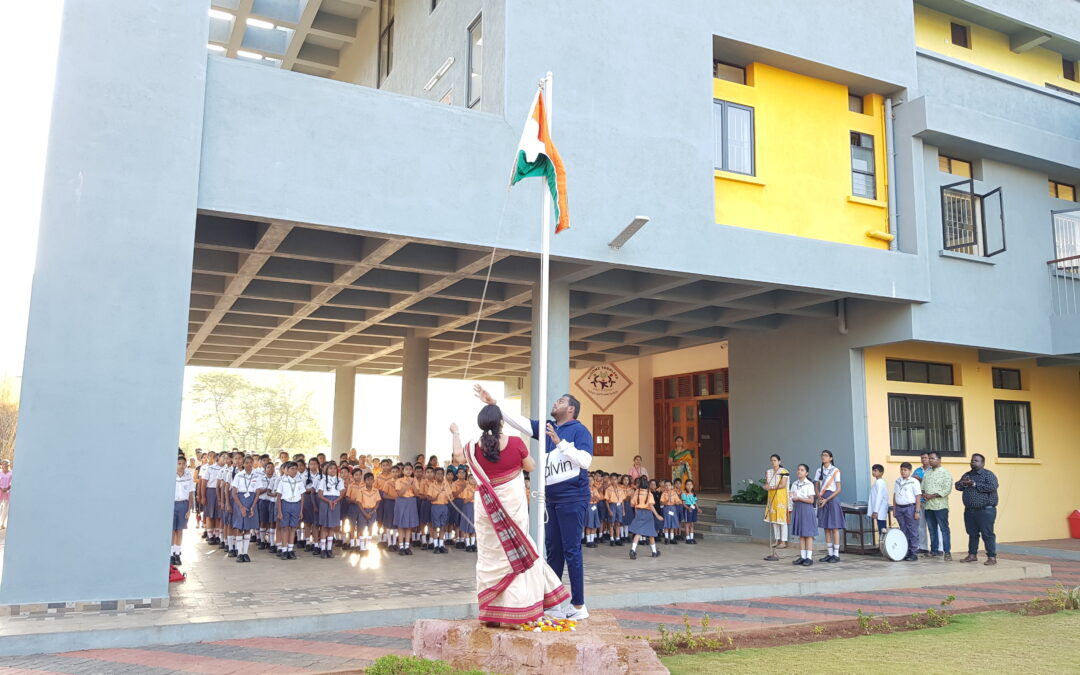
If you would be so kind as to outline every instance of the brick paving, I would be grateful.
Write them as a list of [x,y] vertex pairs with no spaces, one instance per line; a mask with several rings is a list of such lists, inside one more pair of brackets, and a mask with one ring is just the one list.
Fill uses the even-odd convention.
[[[144,675],[176,675],[182,673],[199,673],[207,675],[251,675],[361,670],[382,655],[411,653],[411,629],[408,625],[261,638],[226,640],[200,643],[150,646],[136,649],[105,649],[32,656],[0,657],[0,675],[62,673],[75,675],[133,673]],[[1050,578],[1020,580],[1015,582],[938,586],[883,591],[770,597],[712,603],[682,603],[625,608],[611,611],[628,635],[657,636],[658,624],[681,630],[685,615],[694,627],[708,614],[711,627],[722,626],[725,631],[733,632],[800,623],[822,624],[856,617],[859,609],[881,616],[905,615],[935,607],[948,595],[956,596],[953,608],[964,609],[1026,601],[1043,595],[1058,583],[1071,587],[1080,585],[1080,562],[1027,556],[1007,556],[1052,565]],[[977,577],[981,566],[972,566],[972,577]]]

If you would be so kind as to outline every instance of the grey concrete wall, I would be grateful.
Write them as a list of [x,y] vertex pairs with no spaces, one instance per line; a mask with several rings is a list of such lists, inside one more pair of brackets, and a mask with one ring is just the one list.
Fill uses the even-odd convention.
[[[510,119],[336,82],[263,68],[234,60],[210,59],[199,205],[203,209],[404,235],[538,253],[539,237],[535,235],[541,197],[541,183],[529,181],[508,192],[506,186],[519,134],[538,76],[529,75],[530,86],[516,90]],[[644,269],[671,270],[887,298],[926,300],[929,291],[917,256],[714,224],[711,108],[711,35],[705,30],[702,39],[702,74],[678,102],[629,95],[637,81],[624,69],[621,84],[601,83],[617,71],[574,73],[581,67],[564,62],[554,77],[554,133],[568,165],[572,229],[552,239],[552,256],[609,262]],[[653,220],[620,251],[606,245],[635,215],[649,215]]]
[[[360,38],[343,56],[342,67],[338,79],[437,102],[452,88],[452,104],[459,107],[466,106],[468,50],[468,28],[476,18],[483,16],[483,96],[477,108],[485,112],[502,113],[504,100],[505,0],[441,0],[432,12],[430,0],[396,0],[394,50],[391,72],[383,83],[377,81],[379,18],[378,9],[366,12],[358,27]],[[454,64],[429,92],[422,89],[448,57],[454,57]]]
[[18,439],[19,475],[13,493],[0,596],[0,604],[164,597],[168,592],[165,557],[169,543],[191,266],[203,104],[208,19],[205,3],[148,3],[138,0],[104,3],[69,0],[64,11],[39,240],[23,375]]
[[843,502],[865,501],[869,488],[869,458],[866,422],[866,399],[862,347],[911,338],[910,306],[848,301],[846,334],[841,332],[839,321],[794,321],[776,331],[764,333],[736,331],[729,337],[730,365],[731,470],[733,491],[745,480],[763,477],[771,453],[779,454],[791,472],[801,463],[806,463],[813,469],[820,465],[820,452],[828,448],[844,474]]

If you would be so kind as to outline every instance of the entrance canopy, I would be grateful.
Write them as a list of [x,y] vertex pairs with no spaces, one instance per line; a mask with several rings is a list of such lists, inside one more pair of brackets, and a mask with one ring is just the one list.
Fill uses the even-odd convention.
[[[468,375],[472,378],[503,378],[529,375],[532,288],[539,275],[538,257],[496,250],[485,297],[485,280],[493,253],[487,249],[282,222],[269,222],[202,213],[197,219],[187,347],[188,365],[326,371],[352,366],[361,374],[398,374],[402,367],[404,339],[408,335],[430,338],[430,377],[463,377],[482,296],[484,300]],[[570,285],[570,355],[572,367],[648,355],[721,340],[733,329],[770,330],[792,317],[835,317],[837,295],[668,272],[645,271],[580,260],[552,260],[552,281]]]

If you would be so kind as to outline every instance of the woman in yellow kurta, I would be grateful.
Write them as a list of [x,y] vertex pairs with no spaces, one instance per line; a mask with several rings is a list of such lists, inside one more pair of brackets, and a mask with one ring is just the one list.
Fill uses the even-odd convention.
[[770,458],[772,466],[766,473],[765,480],[765,487],[768,494],[764,521],[772,525],[772,538],[776,543],[776,548],[786,548],[788,537],[788,522],[789,500],[788,495],[789,473],[787,469],[782,466],[780,457],[774,453]]

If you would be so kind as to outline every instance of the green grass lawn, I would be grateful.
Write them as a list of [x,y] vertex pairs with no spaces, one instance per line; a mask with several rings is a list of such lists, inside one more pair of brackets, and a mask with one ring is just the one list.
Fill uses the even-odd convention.
[[1029,617],[1003,612],[955,615],[947,627],[826,641],[783,647],[737,650],[731,652],[672,656],[661,659],[673,674],[728,673],[859,673],[897,673],[921,670],[931,672],[1067,673],[1080,671],[1080,612],[1068,611],[1050,615]]

